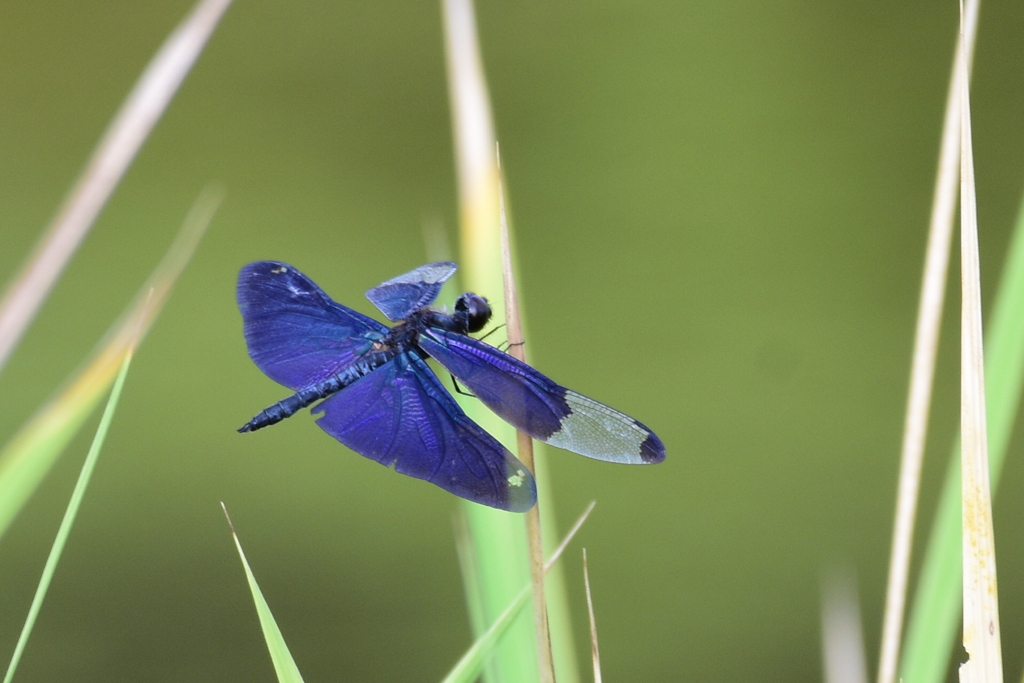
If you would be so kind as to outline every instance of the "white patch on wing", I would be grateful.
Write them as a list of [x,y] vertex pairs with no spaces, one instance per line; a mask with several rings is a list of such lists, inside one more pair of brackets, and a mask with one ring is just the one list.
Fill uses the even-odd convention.
[[525,478],[525,473],[523,470],[519,470],[513,475],[506,478],[510,486],[516,487],[520,487],[524,484]]
[[546,441],[550,444],[595,459],[626,464],[646,464],[640,454],[642,445],[650,433],[631,418],[603,404],[571,391],[566,391],[565,399],[572,412],[562,419],[560,429]]

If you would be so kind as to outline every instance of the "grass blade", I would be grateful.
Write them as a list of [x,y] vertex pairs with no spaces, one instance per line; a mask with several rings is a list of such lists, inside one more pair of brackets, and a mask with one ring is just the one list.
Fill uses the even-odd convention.
[[[498,173],[495,136],[471,0],[442,0],[460,212],[461,281],[467,290],[491,294],[494,324],[505,322],[505,306],[492,293],[502,291]],[[474,583],[480,587],[481,596],[468,599],[469,605],[481,605],[485,613],[471,617],[474,624],[490,624],[514,598],[529,575],[528,549],[523,518],[468,503],[464,507],[476,554],[474,565],[480,573]],[[538,680],[534,631],[525,616],[514,624],[485,673],[486,680],[525,683]],[[576,683],[578,677],[569,624],[567,593],[558,567],[547,579],[547,607],[554,647],[556,673],[562,683]],[[507,446],[515,440],[512,428],[474,401],[461,403],[468,415]],[[554,539],[550,488],[544,478],[545,464],[539,450],[536,460],[538,494],[546,536]]]
[[[949,457],[946,476],[941,493],[908,623],[906,643],[900,668],[901,677],[905,680],[926,683],[939,683],[944,680],[961,606],[962,567],[961,562],[961,504],[960,445],[958,440]],[[1022,203],[994,303],[986,334],[985,394],[988,420],[990,481],[995,495],[1024,387],[1024,203]]]
[[[534,626],[539,665],[539,672],[541,683],[554,683],[555,675],[545,593],[545,579],[540,511],[542,503],[538,500],[537,504],[525,513],[529,555],[529,563],[533,598]],[[500,215],[502,268],[504,297],[507,316],[507,338],[510,355],[526,363],[525,346],[516,285],[514,276],[502,177],[500,166],[500,158],[496,152],[499,168],[499,211]],[[537,476],[532,438],[523,431],[516,430],[518,457],[533,475]]]
[[586,549],[584,548],[582,553],[583,559],[583,564],[584,582],[590,629],[592,658],[593,666],[594,683],[602,683],[598,637],[589,578],[589,570]]
[[921,470],[925,447],[932,388],[957,198],[958,162],[960,154],[960,109],[958,99],[960,70],[954,66],[960,62],[962,49],[968,61],[972,62],[977,26],[978,0],[969,0],[964,44],[958,41],[947,99],[943,130],[916,327],[910,384],[902,445],[896,510],[888,576],[877,683],[894,683],[900,647]]
[[985,399],[980,272],[976,196],[971,131],[970,103],[966,61],[961,47],[960,73],[961,115],[961,258],[962,288],[961,350],[962,519],[964,647],[970,659],[959,667],[961,683],[1002,683],[1003,678],[1000,640],[994,535],[992,515]]
[[41,577],[13,655],[3,682],[10,683],[18,664],[37,617],[83,498],[117,406],[133,353],[133,347],[130,347],[124,357],[93,440],[46,562]]
[[[475,17],[471,0],[442,0],[444,20],[448,74],[460,209],[460,282],[465,290],[484,293],[501,291],[498,186],[494,128],[475,26]],[[518,595],[522,585],[528,581],[529,569],[524,519],[520,516],[462,502],[475,556],[473,564],[479,575],[466,586],[476,585],[481,594],[467,599],[468,605],[482,608],[482,613],[470,615],[475,629],[491,625]],[[535,641],[531,622],[517,611],[493,658],[489,659],[483,676],[488,683],[538,681]],[[457,397],[469,417],[507,446],[515,439],[512,428],[474,401],[464,401]],[[505,323],[504,305],[492,295],[493,323]],[[474,635],[479,638],[485,632],[476,629]]]
[[[442,683],[473,683],[481,673],[487,660],[493,653],[496,646],[500,643],[502,638],[509,630],[522,610],[531,591],[531,584],[523,586],[507,607],[476,640],[471,648],[467,651],[448,675],[443,679]],[[595,503],[591,502],[544,565],[544,571],[548,573],[555,564],[564,550],[593,510]]]
[[9,286],[0,304],[0,370],[3,366],[69,260],[86,235],[149,134],[163,113],[199,55],[231,0],[201,0],[187,18],[170,35],[140,77],[101,139],[76,184],[25,264]]
[[14,518],[114,381],[119,368],[132,346],[143,337],[166,301],[176,280],[190,259],[220,200],[220,196],[206,190],[199,198],[187,217],[182,229],[160,263],[125,312],[108,333],[90,362],[69,381],[64,390],[42,407],[0,451],[0,538],[6,532]]
[[[900,670],[902,679],[919,683],[937,683],[944,680],[961,606],[962,567],[961,562],[961,505],[960,446],[958,442],[953,448],[913,603],[907,630],[907,639]],[[1018,411],[1024,379],[1024,204],[1022,204],[1006,259],[986,332],[985,399],[988,417],[989,455],[989,473],[993,495],[997,492],[999,478]]]
[[225,504],[221,502],[222,508],[226,517],[249,584],[261,626],[279,683],[302,683],[303,680],[286,644],[282,634],[258,585],[245,556],[237,534],[228,514]]
[[488,624],[484,619],[485,609],[482,603],[482,589],[479,584],[481,574],[476,564],[477,552],[475,548],[466,515],[465,508],[461,507],[456,511],[454,518],[454,536],[457,554],[465,592],[470,620],[471,630],[475,635],[483,634],[488,629]]

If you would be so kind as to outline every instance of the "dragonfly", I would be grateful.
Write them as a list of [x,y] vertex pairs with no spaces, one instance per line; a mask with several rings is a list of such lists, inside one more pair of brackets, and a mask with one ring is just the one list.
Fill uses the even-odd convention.
[[308,277],[289,264],[263,260],[243,267],[238,278],[237,293],[249,355],[262,372],[294,393],[257,414],[237,431],[250,432],[270,426],[319,401],[312,411],[320,428],[352,450],[408,476],[426,480],[464,499],[503,510],[523,513],[536,503],[536,485],[530,470],[497,440],[468,417],[425,361],[431,357],[497,415],[532,438],[594,459],[627,464],[654,464],[665,459],[664,443],[644,424],[603,404],[561,386],[527,364],[470,335],[484,330],[492,315],[487,299],[474,293],[462,293],[451,312],[431,307],[445,282],[457,271],[452,262],[429,263],[368,290],[366,296],[394,326],[390,327],[334,301]]

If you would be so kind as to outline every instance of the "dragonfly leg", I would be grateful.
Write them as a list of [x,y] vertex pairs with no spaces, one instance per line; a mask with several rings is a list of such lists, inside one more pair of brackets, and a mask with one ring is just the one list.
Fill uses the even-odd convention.
[[453,384],[456,393],[469,397],[476,398],[476,396],[470,392],[466,391],[461,388],[457,379],[453,374],[450,374]]

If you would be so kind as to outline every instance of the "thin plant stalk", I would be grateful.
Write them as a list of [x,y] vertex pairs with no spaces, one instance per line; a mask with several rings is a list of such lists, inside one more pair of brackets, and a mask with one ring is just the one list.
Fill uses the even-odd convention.
[[591,589],[589,578],[589,571],[587,553],[584,547],[582,552],[584,581],[591,637],[591,649],[593,668],[594,683],[602,683],[602,679],[597,628],[593,605]]
[[152,59],[110,124],[64,203],[18,274],[9,285],[0,303],[0,371],[71,257],[75,252],[200,54],[231,0],[200,0],[189,15],[175,29]]
[[[898,663],[914,529],[935,367],[955,213],[960,150],[960,110],[958,98],[960,70],[953,67],[948,94],[920,297],[901,454],[896,510],[890,558],[877,683],[894,683]],[[968,0],[964,43],[957,42],[955,65],[960,62],[961,50],[972,62],[977,26],[979,0]]]
[[4,679],[3,683],[11,683],[18,664],[33,628],[75,519],[100,453],[116,409],[134,351],[133,343],[126,353],[122,362],[95,435],[87,455],[45,565],[25,622]]
[[[442,0],[443,19],[459,204],[460,238],[460,283],[464,290],[485,294],[500,291],[499,215],[494,131],[471,0]],[[466,598],[470,609],[481,609],[480,613],[470,613],[471,623],[477,638],[503,612],[529,578],[528,554],[524,520],[520,516],[463,501],[462,506],[470,533],[474,562],[463,564],[476,570],[478,576],[466,581],[466,587],[476,586],[480,595]],[[538,680],[532,624],[526,615],[519,615],[483,671],[486,683],[530,683]],[[512,428],[474,401],[457,398],[469,417],[507,446],[514,438]],[[494,323],[504,322],[505,313],[502,300],[491,301]]]
[[977,214],[971,130],[969,90],[967,83],[967,63],[961,49],[960,71],[961,123],[961,236],[962,309],[961,330],[961,436],[963,591],[963,643],[969,659],[959,667],[961,683],[1002,683],[1003,678],[1000,641],[994,536],[992,518],[985,399],[980,274]]
[[[459,199],[462,283],[468,289],[484,295],[502,290],[499,221],[498,169],[495,152],[496,141],[471,0],[442,0],[443,19]],[[523,518],[469,503],[463,504],[475,554],[474,562],[464,564],[475,568],[479,575],[471,582],[480,588],[480,597],[467,599],[471,609],[481,608],[482,614],[470,614],[475,628],[491,623],[506,607],[529,575],[528,548]],[[525,683],[537,680],[538,666],[535,658],[535,638],[530,621],[524,618],[517,621],[484,674],[487,682],[506,681]],[[569,622],[567,592],[558,566],[546,581],[548,618],[551,628],[556,669],[561,683],[577,683],[578,677]],[[507,446],[513,442],[513,429],[477,402],[460,402],[470,417]],[[535,458],[543,525],[553,522],[550,489],[544,477],[544,459]],[[500,324],[505,318],[503,302],[494,296],[493,321]],[[554,538],[552,525],[546,527],[546,538]]]
[[[538,655],[539,676],[542,683],[555,683],[555,673],[547,615],[540,507],[540,500],[525,513],[530,561],[530,571],[533,590],[534,624]],[[501,230],[502,266],[506,315],[506,329],[510,355],[525,363],[526,359],[525,348],[517,291],[513,267],[499,155],[496,148],[499,171],[499,199]],[[537,474],[534,459],[533,440],[526,432],[516,430],[518,457],[536,478]]]

